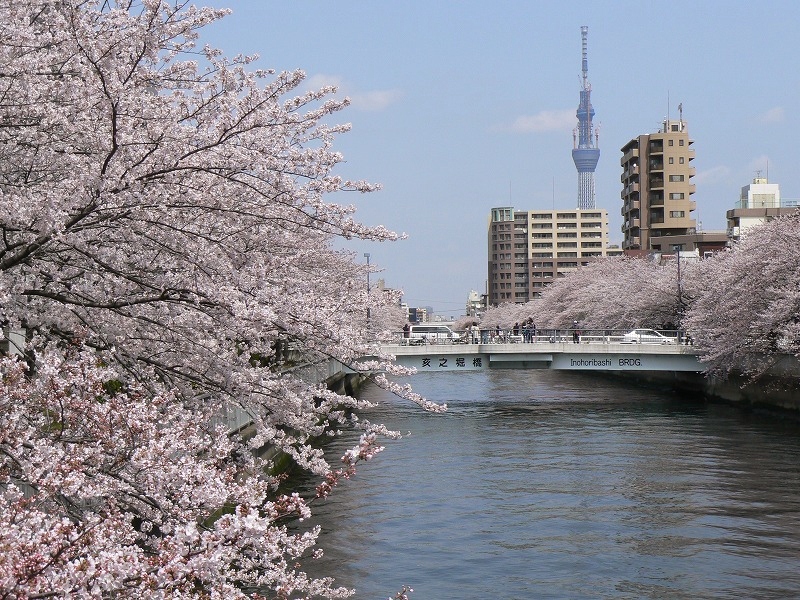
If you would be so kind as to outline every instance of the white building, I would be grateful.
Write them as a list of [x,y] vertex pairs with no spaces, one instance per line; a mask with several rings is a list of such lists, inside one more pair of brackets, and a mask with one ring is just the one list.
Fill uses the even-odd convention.
[[484,311],[484,300],[482,295],[478,291],[471,290],[468,296],[466,307],[466,316],[475,316]]
[[752,183],[742,187],[740,197],[734,209],[726,212],[727,223],[727,236],[730,243],[739,239],[749,228],[764,223],[780,216],[797,210],[797,206],[782,206],[779,184],[772,184],[764,177],[759,174],[754,178]]

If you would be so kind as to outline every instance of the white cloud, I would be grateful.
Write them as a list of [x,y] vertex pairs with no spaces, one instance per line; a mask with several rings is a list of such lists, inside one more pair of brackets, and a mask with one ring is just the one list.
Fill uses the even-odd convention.
[[362,93],[355,93],[350,96],[352,106],[357,109],[369,111],[377,111],[382,110],[392,104],[401,97],[401,93],[397,90],[379,90]]
[[344,80],[339,76],[322,74],[318,74],[307,78],[305,82],[306,89],[318,89],[325,86],[335,86],[338,90],[338,97],[348,96],[351,101],[351,106],[355,109],[369,111],[378,111],[384,109],[398,100],[401,96],[400,90],[376,90],[363,92],[354,89]]
[[759,122],[766,123],[779,123],[785,121],[785,111],[783,107],[775,107],[758,116]]
[[724,183],[728,181],[731,175],[731,170],[726,166],[719,166],[699,172],[693,179],[694,184],[707,184],[705,185],[720,183]]
[[533,115],[524,115],[517,118],[511,125],[496,128],[501,131],[508,131],[516,133],[538,133],[550,131],[570,130],[576,126],[577,120],[574,110],[545,110]]
[[338,88],[341,93],[343,86],[343,81],[341,77],[333,75],[317,74],[306,78],[305,81],[305,88],[311,90],[327,86],[334,86]]

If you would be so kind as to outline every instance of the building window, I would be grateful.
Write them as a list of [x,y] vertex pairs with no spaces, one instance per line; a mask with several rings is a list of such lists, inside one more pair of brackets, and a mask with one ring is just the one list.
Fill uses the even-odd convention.
[[685,140],[681,139],[679,141],[679,146],[684,146],[684,141]]
[[492,219],[494,222],[511,221],[513,220],[513,208],[499,208],[492,210]]
[[669,181],[672,182],[683,182],[684,180],[684,175],[680,174],[682,175],[670,175],[669,177]]
[[684,164],[685,162],[685,157],[679,157],[679,164]]
[[668,141],[668,146],[673,146],[674,144],[674,140],[670,139]]
[[672,218],[683,218],[685,215],[685,211],[670,211],[669,215],[671,219]]
[[673,200],[681,200],[685,198],[684,193],[680,192],[672,192],[674,193],[670,193],[670,199]]
[[577,217],[576,213],[557,213],[557,218],[560,219],[576,219]]
[[670,164],[674,164],[674,157],[669,157],[668,162]]

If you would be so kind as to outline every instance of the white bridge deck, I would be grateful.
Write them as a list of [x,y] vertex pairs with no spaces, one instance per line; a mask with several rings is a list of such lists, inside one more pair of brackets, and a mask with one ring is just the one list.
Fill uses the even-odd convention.
[[693,346],[670,344],[625,343],[613,342],[582,343],[537,341],[532,343],[457,343],[453,344],[443,343],[418,345],[384,344],[380,349],[394,356],[397,364],[423,371],[443,371],[476,370],[492,368],[573,370],[580,371],[668,371],[701,372],[705,369]]

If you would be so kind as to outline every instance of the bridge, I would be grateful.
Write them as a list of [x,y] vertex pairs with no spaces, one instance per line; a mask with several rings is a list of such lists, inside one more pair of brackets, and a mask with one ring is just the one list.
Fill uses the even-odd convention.
[[396,363],[402,366],[416,368],[418,372],[431,371],[450,371],[496,369],[544,369],[586,371],[661,371],[702,372],[706,368],[699,360],[697,352],[692,345],[670,344],[625,343],[617,341],[591,341],[583,342],[538,340],[534,342],[498,343],[435,343],[416,345],[397,343],[380,345],[383,351],[394,356]]

